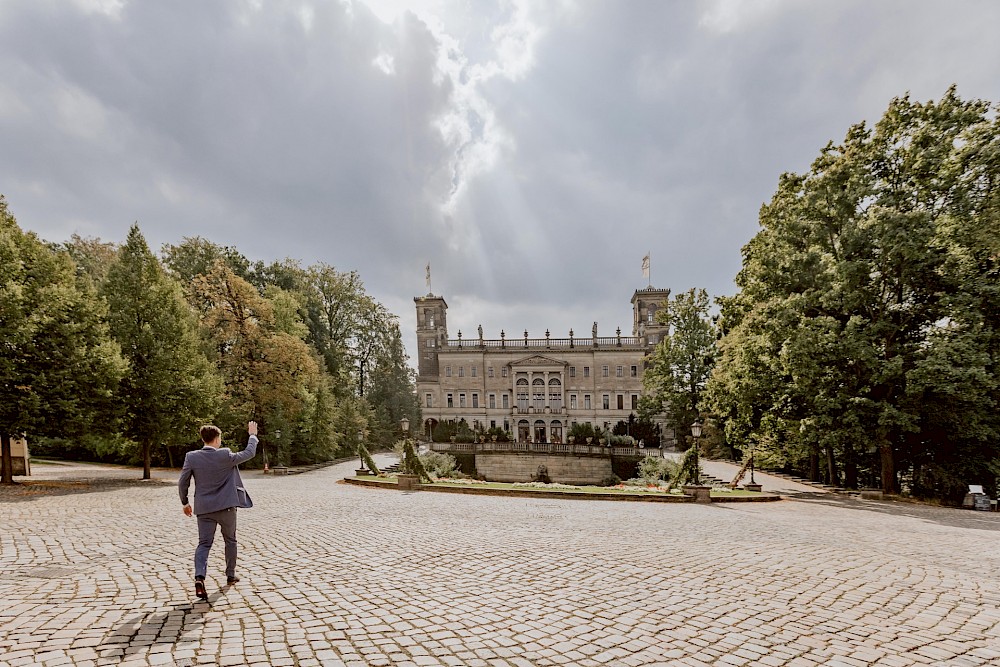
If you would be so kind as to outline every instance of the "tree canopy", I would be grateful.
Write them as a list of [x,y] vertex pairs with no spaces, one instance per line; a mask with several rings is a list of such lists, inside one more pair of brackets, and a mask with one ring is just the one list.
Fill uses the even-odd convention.
[[730,439],[741,442],[754,441],[774,463],[808,468],[813,477],[844,484],[876,483],[893,492],[904,482],[915,493],[945,497],[958,495],[967,483],[995,484],[999,425],[997,417],[998,383],[998,251],[1000,247],[1000,123],[985,101],[962,101],[952,88],[938,101],[917,104],[906,97],[895,99],[873,129],[862,123],[851,128],[843,142],[825,146],[807,174],[782,174],[774,197],[760,209],[760,232],[746,245],[736,295],[722,300],[720,355],[710,386],[712,409],[724,419]]
[[47,244],[20,229],[0,197],[0,323],[6,331],[0,358],[0,385],[3,389],[0,423],[4,450],[9,458],[11,434],[28,434],[34,452],[143,463],[145,478],[154,464],[175,465],[189,446],[197,446],[197,425],[212,420],[233,440],[249,418],[261,423],[262,450],[273,465],[311,463],[355,451],[359,431],[372,446],[391,446],[402,416],[419,422],[419,410],[396,316],[366,293],[359,275],[322,264],[304,268],[296,261],[251,262],[236,249],[196,237],[164,246],[161,260],[150,251],[137,224],[122,244],[74,236],[65,244]]

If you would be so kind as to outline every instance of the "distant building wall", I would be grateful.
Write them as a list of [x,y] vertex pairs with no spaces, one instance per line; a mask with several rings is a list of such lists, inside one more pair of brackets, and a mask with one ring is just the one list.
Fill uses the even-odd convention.
[[477,472],[489,481],[504,482],[522,482],[531,480],[537,474],[539,466],[545,466],[551,481],[566,484],[599,484],[612,474],[611,457],[562,456],[538,454],[517,454],[509,453],[491,454],[477,453],[475,463]]

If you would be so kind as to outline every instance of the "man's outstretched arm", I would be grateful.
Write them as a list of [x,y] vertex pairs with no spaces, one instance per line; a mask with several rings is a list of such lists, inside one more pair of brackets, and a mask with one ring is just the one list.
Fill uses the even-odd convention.
[[251,420],[248,424],[248,433],[249,435],[248,442],[244,450],[231,455],[231,460],[235,466],[254,457],[255,455],[258,442],[257,434],[258,428],[257,422]]

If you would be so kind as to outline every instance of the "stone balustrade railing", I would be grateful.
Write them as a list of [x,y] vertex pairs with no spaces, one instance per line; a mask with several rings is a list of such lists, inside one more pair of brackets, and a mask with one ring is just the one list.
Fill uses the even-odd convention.
[[531,453],[576,456],[582,455],[612,457],[628,457],[641,458],[647,456],[662,456],[660,449],[645,449],[636,447],[604,446],[598,444],[564,443],[495,442],[488,441],[480,443],[439,442],[429,443],[430,450],[439,452],[474,453]]

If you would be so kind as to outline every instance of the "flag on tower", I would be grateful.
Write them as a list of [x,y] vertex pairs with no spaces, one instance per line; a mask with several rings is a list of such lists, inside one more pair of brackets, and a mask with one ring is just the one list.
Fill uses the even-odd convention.
[[650,278],[650,255],[651,254],[647,253],[642,260],[642,271],[645,278]]

